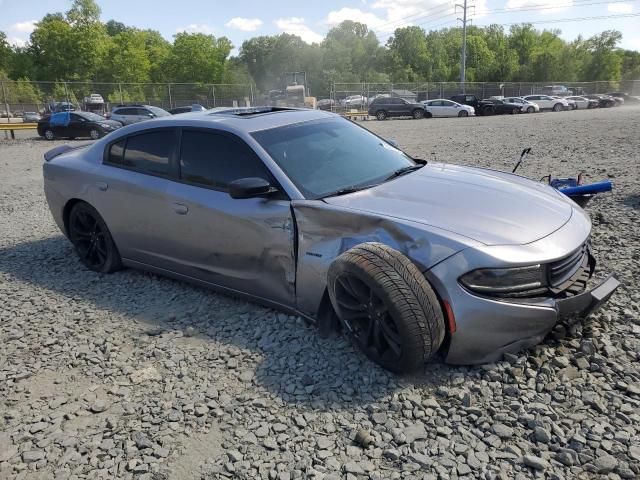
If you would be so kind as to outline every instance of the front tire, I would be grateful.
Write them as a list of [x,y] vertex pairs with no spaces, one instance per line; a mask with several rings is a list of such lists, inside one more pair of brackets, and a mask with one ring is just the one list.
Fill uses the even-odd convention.
[[73,206],[69,215],[68,224],[69,238],[75,249],[82,263],[89,269],[101,273],[111,273],[122,268],[121,258],[106,224],[95,208],[84,202],[79,202]]
[[518,108],[514,108],[511,110],[511,114],[514,115],[518,114],[520,111],[520,109]]
[[415,109],[412,113],[413,120],[414,119],[422,119],[424,116],[424,110],[420,109]]
[[328,271],[328,289],[333,306],[347,333],[366,356],[386,369],[398,373],[408,373],[418,369],[437,352],[444,338],[444,317],[435,293],[416,265],[400,252],[380,243],[370,242],[353,247],[336,258]]
[[535,112],[535,108],[533,106],[529,106],[526,111],[528,112],[526,113],[533,113]]
[[468,117],[468,115],[469,115],[467,111],[463,110],[458,113],[458,117],[464,118],[462,117]]
[[495,110],[491,107],[486,107],[481,111],[483,112],[483,116],[491,116],[495,114]]
[[558,112],[562,110],[562,104],[558,103],[554,105],[552,109],[554,112]]
[[44,138],[47,140],[53,140],[55,139],[55,135],[52,129],[45,129],[44,134]]
[[89,133],[90,137],[92,140],[96,140],[100,138],[101,136],[101,135],[100,131],[94,128],[95,129],[91,129]]
[[381,121],[386,119],[387,118],[387,114],[385,111],[381,110],[377,112],[376,115],[377,120]]

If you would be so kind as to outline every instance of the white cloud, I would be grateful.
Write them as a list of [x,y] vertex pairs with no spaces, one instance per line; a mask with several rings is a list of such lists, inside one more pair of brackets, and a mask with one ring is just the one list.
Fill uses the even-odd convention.
[[626,3],[612,3],[607,5],[607,8],[608,12],[619,14],[627,14],[632,12],[633,10],[633,5]]
[[35,28],[35,23],[37,23],[37,20],[29,20],[22,22],[18,22],[14,24],[9,27],[9,31],[13,32],[24,33],[30,34]]
[[[508,0],[506,4],[506,9],[523,9],[532,8],[532,11],[537,11],[542,14],[554,13],[571,8],[574,4],[573,0]],[[555,6],[559,3],[560,7]]]
[[11,45],[17,47],[22,47],[26,46],[27,42],[26,40],[16,37],[7,37],[7,42]]
[[371,12],[365,12],[359,9],[345,7],[339,10],[329,12],[324,23],[332,27],[337,25],[346,20],[358,21],[359,22],[364,23],[371,28],[377,27],[386,23],[384,19],[379,17]]
[[[372,11],[367,11],[357,8],[343,8],[329,12],[324,22],[327,26],[332,27],[345,20],[351,20],[364,23],[377,33],[392,33],[395,29],[412,25],[419,26],[427,30],[437,27],[445,23],[457,21],[453,2],[447,5],[440,0],[374,0],[367,3]],[[471,19],[483,16],[487,9],[486,0],[476,0],[473,4],[475,8],[470,8],[468,15]]]
[[307,43],[318,43],[323,40],[323,36],[310,29],[305,23],[304,18],[298,17],[289,17],[287,18],[280,18],[275,21],[276,26],[281,30],[286,33],[299,36]]
[[261,19],[255,18],[251,18],[235,17],[225,24],[227,27],[239,30],[248,32],[257,30],[263,23]]
[[191,24],[184,27],[177,28],[175,33],[180,33],[184,32],[189,33],[203,33],[209,35],[214,34],[214,28],[206,24]]

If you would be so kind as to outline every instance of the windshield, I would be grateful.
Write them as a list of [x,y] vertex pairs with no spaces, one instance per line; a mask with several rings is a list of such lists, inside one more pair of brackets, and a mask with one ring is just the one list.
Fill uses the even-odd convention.
[[76,112],[76,114],[90,121],[98,122],[102,121],[103,122],[107,119],[97,114],[89,112]]
[[168,112],[158,107],[153,106],[149,106],[148,109],[157,116],[159,117],[163,116],[167,116],[171,114]]
[[315,199],[333,194],[343,189],[362,188],[382,182],[399,169],[417,164],[411,158],[363,128],[343,119],[327,119],[280,127],[252,133],[252,135],[287,175],[305,197]]

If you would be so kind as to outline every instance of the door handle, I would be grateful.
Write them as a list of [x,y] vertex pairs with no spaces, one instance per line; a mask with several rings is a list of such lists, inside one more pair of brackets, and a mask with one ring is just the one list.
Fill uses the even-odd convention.
[[106,191],[108,188],[108,184],[104,182],[97,182],[97,184],[96,184],[99,190],[104,191]]
[[180,215],[184,215],[188,213],[188,208],[186,205],[178,203],[173,203],[173,208],[175,212],[176,213]]

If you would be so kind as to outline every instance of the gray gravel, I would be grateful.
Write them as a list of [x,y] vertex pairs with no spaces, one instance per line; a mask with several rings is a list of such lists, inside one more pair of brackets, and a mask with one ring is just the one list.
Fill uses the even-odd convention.
[[421,374],[408,378],[391,375],[370,363],[342,338],[322,339],[300,319],[174,281],[130,270],[102,277],[81,267],[68,243],[52,223],[42,192],[41,161],[43,152],[59,143],[30,139],[24,131],[17,142],[0,141],[0,479],[44,479],[125,478],[148,479],[234,478],[295,479],[575,478],[637,478],[640,474],[640,229],[640,108],[465,119],[372,121],[362,123],[384,137],[394,137],[408,152],[428,159],[509,169],[524,146],[532,146],[536,155],[528,160],[521,173],[535,179],[550,173],[569,175],[584,170],[594,179],[613,178],[615,191],[598,197],[588,209],[594,221],[593,243],[599,260],[598,275],[614,270],[623,284],[613,299],[584,324],[557,331],[540,346],[497,363],[470,368],[431,363]]

